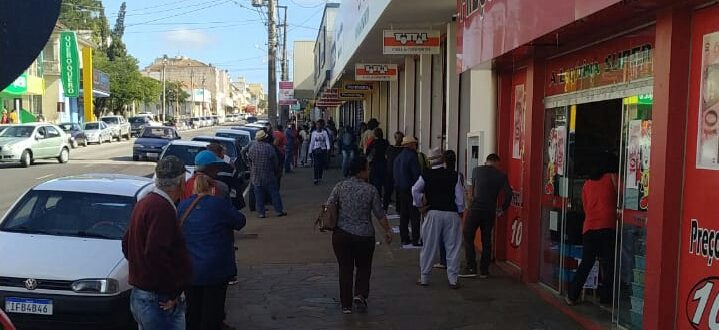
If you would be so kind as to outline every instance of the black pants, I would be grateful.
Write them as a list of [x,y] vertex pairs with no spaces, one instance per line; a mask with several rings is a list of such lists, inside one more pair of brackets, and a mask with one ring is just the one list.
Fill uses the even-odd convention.
[[476,252],[474,244],[477,229],[479,228],[481,232],[482,250],[480,264],[480,273],[484,274],[488,273],[491,260],[492,238],[492,230],[494,225],[496,214],[496,210],[491,210],[471,209],[464,225],[463,231],[465,250],[466,265],[468,269],[477,270],[476,257]]
[[227,281],[221,284],[200,286],[192,286],[187,292],[187,305],[186,322],[188,330],[217,330],[221,328],[225,316],[224,312],[227,288]]
[[312,152],[314,169],[314,180],[321,180],[323,176],[323,173],[326,168],[328,161],[328,152],[323,149],[317,149]]
[[[384,183],[384,187],[383,204],[384,209],[387,210],[391,202],[393,197],[397,200],[396,196],[391,196],[394,194],[394,180],[391,175],[388,175]],[[399,210],[398,204],[396,204],[397,208],[395,209]]]
[[[411,190],[398,190],[399,203],[400,209],[400,234],[402,243],[409,243],[407,242],[418,243],[420,240],[420,214],[418,209],[413,204],[413,200]],[[410,223],[411,225],[411,239],[410,241],[409,228]]]
[[375,247],[375,241],[374,237],[365,237],[350,234],[340,229],[336,229],[333,234],[332,241],[334,252],[336,256],[339,267],[340,300],[343,308],[351,308],[353,296],[360,295],[367,299],[369,295],[372,260]]
[[608,304],[612,302],[613,280],[614,279],[613,272],[615,237],[615,229],[602,229],[600,230],[590,230],[583,234],[583,247],[582,260],[575,274],[575,278],[570,285],[568,291],[568,297],[573,300],[577,300],[589,274],[595,263],[598,256],[600,264],[600,276],[601,282],[599,286],[600,302]]

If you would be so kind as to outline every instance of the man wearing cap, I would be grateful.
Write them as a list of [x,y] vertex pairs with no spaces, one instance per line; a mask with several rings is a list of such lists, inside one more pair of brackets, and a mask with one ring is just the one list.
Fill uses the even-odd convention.
[[129,227],[122,240],[123,253],[129,264],[129,282],[132,286],[130,309],[140,328],[145,329],[185,329],[185,302],[183,291],[191,285],[192,275],[191,262],[184,237],[178,222],[176,204],[182,197],[185,184],[185,168],[183,162],[175,156],[169,156],[158,161],[156,168],[155,188],[137,203],[133,209],[129,223]]
[[420,206],[427,210],[425,220],[422,225],[421,232],[424,243],[420,254],[420,267],[421,275],[418,284],[422,286],[428,285],[434,257],[440,244],[446,248],[447,274],[450,287],[454,289],[458,288],[458,280],[460,260],[459,255],[462,239],[460,215],[464,212],[464,199],[461,179],[457,172],[445,168],[443,154],[441,148],[433,148],[428,158],[431,168],[423,173],[412,187],[413,200],[416,206]]
[[263,131],[258,131],[255,137],[257,141],[251,144],[247,153],[248,160],[250,163],[250,179],[254,189],[256,205],[256,210],[261,218],[265,218],[265,196],[268,194],[272,200],[272,203],[278,216],[286,216],[287,214],[284,210],[280,194],[277,175],[281,165],[275,149],[267,140],[268,134]]
[[[420,164],[418,159],[417,150],[418,145],[416,139],[410,136],[405,136],[402,141],[403,149],[394,161],[393,175],[399,200],[400,212],[400,234],[403,246],[411,244],[416,247],[421,246],[420,239],[420,215],[419,211],[413,204],[412,191],[412,187],[418,179],[421,173]],[[411,240],[408,228],[411,222]]]
[[195,163],[196,169],[191,178],[187,180],[184,191],[183,199],[191,196],[194,185],[194,182],[197,175],[206,175],[212,178],[213,194],[215,196],[229,198],[229,188],[227,184],[217,179],[219,173],[223,167],[227,166],[224,160],[220,158],[210,150],[204,150],[195,155]]

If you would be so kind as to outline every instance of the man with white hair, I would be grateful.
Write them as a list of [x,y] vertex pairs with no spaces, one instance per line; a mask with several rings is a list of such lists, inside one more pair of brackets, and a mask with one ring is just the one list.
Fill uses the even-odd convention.
[[169,156],[158,161],[156,168],[155,188],[137,203],[132,212],[128,229],[123,238],[122,245],[123,253],[129,264],[129,283],[133,286],[130,305],[131,312],[141,329],[185,329],[185,312],[186,306],[183,291],[191,285],[192,273],[191,262],[184,237],[178,222],[176,204],[182,197],[185,184],[185,168],[183,162],[175,156]]
[[445,168],[443,153],[440,148],[435,148],[430,151],[429,160],[432,168],[423,172],[412,188],[412,195],[414,204],[426,210],[424,221],[421,228],[421,235],[424,241],[420,254],[420,267],[421,275],[417,284],[421,286],[427,286],[433,266],[432,264],[440,244],[446,249],[447,274],[450,288],[455,289],[459,288],[458,280],[460,260],[459,255],[462,242],[462,236],[460,215],[464,212],[464,198],[461,180],[457,172]]

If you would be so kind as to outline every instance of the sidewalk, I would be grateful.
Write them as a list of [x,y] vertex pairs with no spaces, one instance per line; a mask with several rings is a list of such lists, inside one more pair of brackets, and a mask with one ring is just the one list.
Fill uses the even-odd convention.
[[[340,177],[337,168],[325,174],[325,182],[319,186],[312,185],[312,170],[307,168],[285,176],[282,182],[282,197],[289,217],[278,218],[269,210],[267,219],[261,219],[247,212],[248,224],[237,236],[239,283],[228,289],[227,322],[238,329],[498,329],[580,329],[580,325],[544,301],[523,284],[511,278],[496,268],[492,269],[493,277],[487,280],[473,279],[461,280],[460,290],[449,290],[444,270],[434,270],[429,287],[417,287],[415,282],[419,275],[419,249],[399,249],[399,235],[391,245],[380,244],[375,251],[368,314],[343,315],[340,311],[336,261],[331,247],[331,233],[322,233],[313,230],[313,223],[321,206]],[[398,220],[390,220],[393,226],[397,226]]]

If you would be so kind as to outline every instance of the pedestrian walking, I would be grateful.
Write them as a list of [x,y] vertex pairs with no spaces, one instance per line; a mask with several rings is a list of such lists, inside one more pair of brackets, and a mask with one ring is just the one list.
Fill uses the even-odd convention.
[[[387,150],[387,175],[384,188],[385,192],[383,198],[383,205],[385,210],[387,210],[394,196],[396,202],[399,199],[396,197],[394,186],[395,188],[394,169],[394,162],[396,158],[403,149],[402,146],[402,140],[404,137],[404,133],[397,131],[394,135],[394,145],[390,145]],[[396,210],[399,211],[399,207],[396,203]]]
[[379,195],[374,187],[367,183],[369,173],[366,158],[357,156],[350,165],[350,171],[351,177],[339,183],[334,187],[326,204],[338,205],[338,217],[337,226],[333,233],[332,240],[333,249],[339,266],[339,275],[340,297],[343,313],[351,314],[353,302],[356,311],[363,312],[367,310],[372,266],[372,260],[375,247],[375,231],[371,218],[373,214],[384,231],[385,242],[389,244],[392,240],[392,235]]
[[285,173],[292,173],[292,165],[294,162],[294,154],[296,139],[292,127],[288,126],[284,131],[284,135],[286,143],[284,147],[284,156],[285,154],[284,169]]
[[315,185],[319,184],[322,179],[324,170],[325,170],[328,154],[331,146],[330,143],[330,138],[327,131],[324,127],[324,120],[321,119],[317,121],[317,129],[311,133],[309,149],[311,151],[314,170],[314,183]]
[[239,231],[245,226],[246,222],[245,216],[234,208],[230,202],[224,198],[213,196],[213,181],[209,176],[202,174],[196,177],[191,196],[180,203],[178,207],[179,222],[183,232],[192,261],[192,284],[187,293],[187,329],[221,329],[225,316],[224,310],[228,283],[237,273],[234,250],[234,231]]
[[[404,137],[402,141],[403,150],[395,159],[393,168],[395,181],[395,187],[398,193],[400,210],[400,233],[403,246],[411,244],[416,247],[421,246],[420,239],[420,214],[418,209],[413,204],[411,188],[418,179],[421,173],[420,164],[418,158],[417,149],[418,145],[416,140],[412,137]],[[411,223],[411,237],[410,239],[409,227]]]
[[376,118],[372,118],[368,121],[367,125],[367,129],[362,133],[361,144],[362,148],[362,152],[366,155],[367,155],[367,149],[374,137],[374,129],[378,127],[379,123],[377,119]]
[[129,222],[129,227],[122,240],[122,250],[129,267],[129,283],[132,287],[130,309],[140,328],[150,330],[185,329],[185,298],[183,292],[190,287],[192,276],[192,266],[185,240],[179,225],[175,204],[182,198],[185,181],[185,165],[177,157],[169,156],[158,161],[155,170],[155,188],[138,202],[133,209]]
[[[611,304],[613,300],[612,296],[615,247],[616,224],[617,178],[616,173],[611,173],[603,161],[598,161],[590,170],[589,180],[585,181],[582,191],[582,203],[585,215],[582,240],[583,244],[582,258],[573,280],[570,285],[565,299],[568,305],[573,305],[577,303],[586,280],[598,257],[601,283],[599,287],[600,299],[600,304]],[[607,156],[600,158],[606,160]]]
[[263,131],[258,131],[256,135],[256,142],[251,144],[247,154],[250,165],[251,182],[253,186],[256,204],[256,210],[260,218],[266,218],[265,207],[265,198],[267,195],[271,198],[275,211],[279,217],[288,215],[284,210],[279,190],[278,176],[281,169],[279,159],[275,148],[267,140],[268,135]]
[[383,188],[385,184],[387,168],[387,157],[386,155],[389,144],[385,138],[381,128],[378,127],[374,129],[373,138],[369,144],[367,150],[367,158],[370,164],[370,183],[377,189],[381,196],[383,196]]
[[[512,191],[506,175],[499,170],[500,158],[495,153],[487,156],[485,164],[474,169],[472,176],[471,208],[463,228],[463,232],[465,249],[466,267],[459,276],[471,278],[477,277],[476,254],[474,243],[478,227],[481,232],[482,250],[480,264],[480,278],[489,278],[489,265],[491,261],[492,238],[491,234],[497,216],[501,216],[510,206],[512,195]],[[504,198],[502,207],[497,209],[498,196],[503,192]]]
[[340,140],[340,149],[342,153],[342,164],[341,169],[344,177],[349,177],[349,168],[352,161],[356,155],[357,144],[355,134],[351,126],[345,127]]
[[308,163],[309,146],[310,142],[310,136],[309,127],[307,126],[303,126],[302,129],[299,134],[302,141],[302,145],[300,151],[300,163],[302,167],[305,167]]
[[413,202],[425,210],[425,215],[421,230],[423,245],[420,254],[420,278],[417,284],[423,286],[428,286],[433,261],[440,246],[446,250],[447,274],[450,288],[455,289],[459,288],[458,282],[459,268],[460,263],[459,256],[462,240],[462,236],[460,215],[464,212],[464,196],[460,176],[453,170],[445,167],[444,156],[441,149],[435,148],[430,151],[429,161],[432,167],[421,175],[412,188]]
[[2,110],[2,115],[0,119],[0,124],[9,124],[10,122],[10,120],[7,113],[7,110]]

